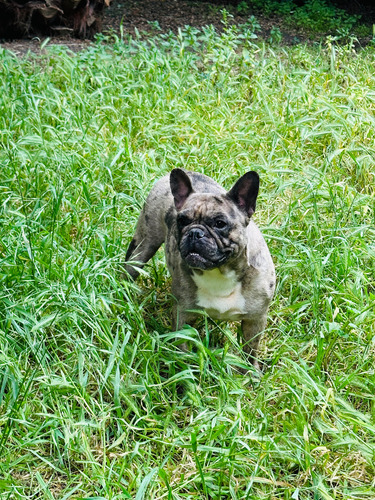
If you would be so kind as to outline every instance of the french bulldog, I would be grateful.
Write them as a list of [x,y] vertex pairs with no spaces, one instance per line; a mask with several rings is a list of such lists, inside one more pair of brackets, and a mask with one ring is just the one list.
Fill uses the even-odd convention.
[[172,278],[172,292],[176,300],[173,312],[173,329],[179,329],[186,323],[192,325],[197,315],[197,310],[203,310],[214,319],[232,321],[242,320],[243,348],[253,366],[259,370],[257,354],[260,337],[266,323],[268,308],[275,289],[275,270],[269,250],[260,231],[251,218],[255,211],[259,185],[259,175],[253,171],[245,173],[228,192],[212,179],[202,174],[177,168],[155,183],[148,196],[139,218],[134,236],[127,251],[125,269],[134,280],[138,276],[139,270],[156,252],[165,241],[166,262]]

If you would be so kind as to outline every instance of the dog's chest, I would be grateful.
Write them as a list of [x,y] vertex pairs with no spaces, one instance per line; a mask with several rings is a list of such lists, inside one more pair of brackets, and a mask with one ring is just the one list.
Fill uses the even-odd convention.
[[213,269],[199,274],[194,272],[192,277],[197,287],[197,291],[196,302],[197,306],[204,309],[213,317],[219,319],[235,319],[246,313],[245,305],[245,299],[242,293],[242,284],[238,281],[234,271],[230,271],[225,274],[221,273],[218,269]]

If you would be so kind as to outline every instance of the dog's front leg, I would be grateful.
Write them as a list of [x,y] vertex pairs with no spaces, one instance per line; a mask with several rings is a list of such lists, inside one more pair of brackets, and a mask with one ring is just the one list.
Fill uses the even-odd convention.
[[266,321],[265,317],[254,319],[247,319],[242,321],[242,330],[244,341],[243,349],[247,356],[249,360],[256,370],[261,371],[259,363],[257,358],[259,345],[261,334],[265,327]]
[[[189,324],[187,325],[193,326],[197,317],[193,314],[187,312],[176,304],[175,304],[173,308],[172,317],[172,325],[173,331],[178,331],[182,329],[184,325]],[[183,351],[188,352],[188,346],[186,342],[184,342],[178,346]]]

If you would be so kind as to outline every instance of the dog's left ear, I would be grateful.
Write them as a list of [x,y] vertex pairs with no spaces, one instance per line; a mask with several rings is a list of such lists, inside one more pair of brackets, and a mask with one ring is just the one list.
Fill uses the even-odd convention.
[[254,171],[250,171],[245,174],[236,182],[232,188],[227,194],[230,199],[235,202],[238,207],[249,217],[251,217],[255,211],[256,207],[256,200],[258,195],[259,187],[259,175]]
[[179,168],[171,170],[170,177],[170,185],[172,194],[173,194],[175,206],[177,210],[181,209],[189,195],[193,192],[193,190],[190,179],[184,170]]

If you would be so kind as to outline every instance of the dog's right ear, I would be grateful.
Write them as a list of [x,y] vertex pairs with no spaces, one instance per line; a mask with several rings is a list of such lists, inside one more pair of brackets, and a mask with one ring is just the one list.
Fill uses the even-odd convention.
[[184,170],[179,168],[171,170],[170,177],[170,183],[171,191],[173,196],[176,209],[180,210],[184,204],[186,200],[193,191],[190,179]]

